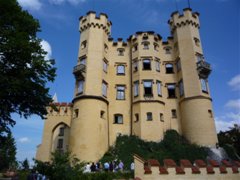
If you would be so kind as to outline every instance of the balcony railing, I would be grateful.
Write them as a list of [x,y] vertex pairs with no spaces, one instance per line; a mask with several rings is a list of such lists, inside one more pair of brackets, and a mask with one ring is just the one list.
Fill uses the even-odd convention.
[[73,73],[74,75],[78,75],[84,73],[86,69],[86,66],[83,64],[78,64],[80,65],[76,65],[73,69]]
[[202,61],[197,62],[197,70],[200,78],[205,79],[207,79],[212,70],[211,67],[211,65],[205,61],[201,60]]

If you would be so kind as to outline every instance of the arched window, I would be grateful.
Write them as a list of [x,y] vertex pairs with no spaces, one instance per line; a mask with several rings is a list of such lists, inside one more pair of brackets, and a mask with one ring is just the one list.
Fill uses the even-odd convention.
[[173,64],[169,63],[168,62],[165,66],[166,68],[166,72],[167,74],[171,74],[175,72],[174,71]]
[[121,114],[115,114],[114,117],[114,124],[123,124],[123,115]]

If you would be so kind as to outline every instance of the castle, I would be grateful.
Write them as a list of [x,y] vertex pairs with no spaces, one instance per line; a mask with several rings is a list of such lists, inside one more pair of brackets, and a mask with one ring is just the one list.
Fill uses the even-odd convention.
[[143,32],[137,32],[129,37],[125,43],[120,37],[116,43],[110,35],[112,23],[108,19],[108,15],[101,13],[98,17],[94,11],[88,12],[86,16],[80,17],[80,43],[77,64],[73,69],[75,80],[75,89],[72,103],[55,103],[56,109],[51,106],[47,107],[48,114],[45,121],[42,141],[37,150],[36,159],[49,162],[51,152],[57,150],[65,151],[69,150],[81,160],[94,161],[100,159],[110,146],[114,145],[117,135],[135,135],[147,141],[160,141],[163,137],[166,130],[175,129],[193,143],[205,146],[215,146],[218,141],[217,138],[208,83],[208,77],[211,71],[210,64],[205,61],[203,54],[199,31],[199,14],[189,8],[185,8],[182,14],[178,12],[172,13],[169,23],[172,36],[163,41],[161,36],[151,31]]

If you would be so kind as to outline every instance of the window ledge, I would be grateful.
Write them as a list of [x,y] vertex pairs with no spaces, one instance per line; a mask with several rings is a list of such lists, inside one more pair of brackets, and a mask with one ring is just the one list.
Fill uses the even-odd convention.
[[176,95],[175,97],[168,97],[168,99],[177,99]]
[[123,99],[117,99],[116,97],[116,100],[121,100],[119,101],[123,100],[121,101],[127,100],[125,98]]
[[125,76],[125,73],[117,73],[118,76]]
[[144,71],[151,71],[153,69],[141,69]]
[[118,124],[122,125],[124,123],[112,123],[114,124]]

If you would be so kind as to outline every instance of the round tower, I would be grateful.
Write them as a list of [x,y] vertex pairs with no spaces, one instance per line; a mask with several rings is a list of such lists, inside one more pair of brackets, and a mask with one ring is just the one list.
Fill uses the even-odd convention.
[[108,140],[108,110],[107,87],[108,89],[107,77],[103,70],[104,56],[107,40],[110,33],[111,23],[107,18],[107,14],[100,14],[98,18],[95,12],[88,12],[86,16],[80,17],[80,25],[79,29],[81,34],[80,39],[79,51],[77,65],[72,69],[76,79],[73,103],[73,116],[71,124],[70,139],[70,151],[82,160],[89,161],[96,161],[107,151],[109,143]]
[[199,13],[193,13],[191,9],[188,8],[183,10],[183,14],[180,15],[177,11],[173,13],[169,22],[174,39],[175,57],[180,60],[177,62],[178,74],[178,79],[179,83],[178,86],[180,90],[180,98],[179,102],[181,115],[182,131],[183,135],[189,140],[193,143],[201,145],[210,146],[214,146],[218,142],[217,137],[214,121],[212,107],[212,100],[210,96],[209,88],[208,83],[208,76],[211,72],[211,68],[209,64],[205,61],[202,50],[199,32]]

